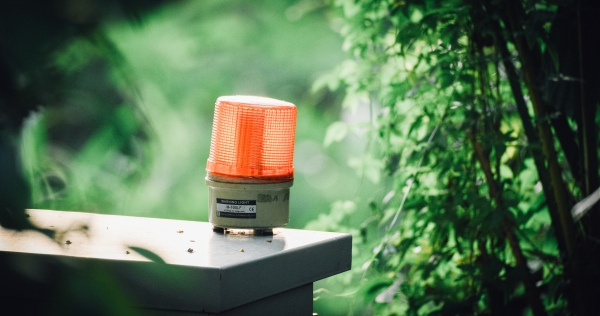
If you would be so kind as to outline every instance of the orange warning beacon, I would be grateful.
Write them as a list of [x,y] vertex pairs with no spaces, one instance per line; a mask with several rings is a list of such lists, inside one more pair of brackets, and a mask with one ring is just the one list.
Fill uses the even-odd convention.
[[217,99],[215,107],[210,152],[206,168],[207,173],[206,182],[209,187],[209,220],[216,229],[240,228],[254,229],[256,233],[272,231],[272,228],[285,226],[289,220],[289,189],[293,183],[294,170],[293,165],[294,146],[297,110],[294,104],[274,99],[254,96],[224,96]]

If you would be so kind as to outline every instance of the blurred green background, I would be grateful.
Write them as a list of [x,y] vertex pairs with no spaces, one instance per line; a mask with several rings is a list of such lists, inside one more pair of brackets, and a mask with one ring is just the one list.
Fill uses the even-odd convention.
[[[341,96],[324,89],[312,90],[313,83],[320,77],[332,71],[345,57],[335,19],[328,19],[329,9],[324,1],[278,1],[211,0],[207,1],[180,1],[164,4],[146,14],[136,23],[115,19],[103,21],[98,32],[70,40],[53,55],[53,66],[67,77],[59,100],[30,116],[25,123],[22,138],[24,169],[32,186],[33,207],[64,210],[188,220],[207,221],[208,190],[204,182],[206,161],[209,151],[214,103],[219,96],[244,94],[266,96],[292,102],[298,106],[295,158],[295,180],[291,195],[289,228],[336,230],[337,216],[347,217],[346,226],[360,225],[368,214],[354,211],[365,208],[375,189],[365,186],[360,177],[347,163],[353,157],[361,157],[367,145],[352,137],[325,147],[323,143],[328,126],[342,116],[348,119],[366,119],[361,114],[341,113]],[[316,291],[315,311],[325,315],[347,314],[355,303],[341,294],[350,277],[342,275],[316,284]],[[337,213],[329,214],[332,204]]]
[[[206,160],[209,152],[214,104],[218,96],[243,94],[267,96],[295,103],[299,111],[294,165],[296,169],[289,227],[301,228],[335,200],[354,198],[358,183],[355,173],[346,164],[349,143],[323,148],[322,143],[327,126],[339,116],[340,107],[335,95],[325,91],[311,93],[311,86],[317,77],[332,70],[344,57],[341,40],[327,19],[324,3],[286,1],[182,1],[162,6],[145,17],[140,25],[127,22],[106,23],[102,29],[117,53],[118,62],[108,63],[106,73],[90,68],[95,54],[88,39],[78,39],[57,56],[57,64],[64,69],[83,69],[75,80],[81,86],[70,86],[65,100],[77,99],[76,105],[65,104],[44,110],[27,122],[24,140],[32,174],[42,174],[48,183],[38,184],[34,197],[37,207],[142,216],[207,221],[207,189],[204,182]],[[121,102],[106,115],[107,92],[102,95],[88,87],[96,84],[117,87]],[[47,154],[53,158],[53,162],[44,161]],[[123,143],[132,148],[123,150]]]

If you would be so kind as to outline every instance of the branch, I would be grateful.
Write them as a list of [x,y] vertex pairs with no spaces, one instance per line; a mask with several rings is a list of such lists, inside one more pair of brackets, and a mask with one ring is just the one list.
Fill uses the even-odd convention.
[[510,32],[514,34],[513,39],[521,60],[525,83],[528,89],[530,98],[532,103],[536,118],[539,118],[537,126],[543,151],[548,165],[549,174],[558,213],[563,231],[567,253],[570,259],[574,257],[575,247],[575,235],[574,226],[567,200],[567,195],[562,178],[562,171],[558,162],[556,149],[554,147],[554,139],[547,117],[546,106],[542,98],[538,87],[535,81],[535,77],[537,73],[537,69],[534,56],[538,56],[535,52],[530,50],[520,29],[521,22],[524,21],[517,18],[522,10],[521,3],[513,0],[504,0],[504,8],[506,9],[505,24],[509,26]]
[[[503,217],[502,222],[502,226],[512,252],[515,258],[517,268],[521,269],[527,274],[523,281],[527,298],[533,314],[537,316],[547,315],[546,311],[541,301],[539,292],[534,283],[528,267],[526,259],[519,244],[519,241],[514,231],[513,223],[507,217]],[[498,183],[494,180],[489,157],[484,154],[483,145],[477,140],[474,131],[469,129],[467,136],[473,147],[475,155],[484,173],[489,189],[490,198],[494,200],[496,205],[497,211],[502,211],[504,204],[501,189]]]

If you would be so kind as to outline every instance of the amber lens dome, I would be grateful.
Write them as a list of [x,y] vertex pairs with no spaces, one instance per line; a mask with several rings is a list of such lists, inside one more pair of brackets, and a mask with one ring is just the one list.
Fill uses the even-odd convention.
[[206,168],[207,174],[225,177],[270,180],[277,182],[289,181],[293,179],[293,160],[297,110],[295,104],[270,98],[251,96],[224,96],[218,98],[215,105],[210,152]]

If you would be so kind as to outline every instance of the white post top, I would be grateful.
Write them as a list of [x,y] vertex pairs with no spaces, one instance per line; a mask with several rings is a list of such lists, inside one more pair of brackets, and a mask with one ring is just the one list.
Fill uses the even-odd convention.
[[[16,256],[33,258],[37,260],[54,260],[67,257],[71,260],[98,260],[109,267],[119,278],[137,294],[138,302],[146,308],[171,309],[187,311],[216,313],[307,284],[350,269],[351,261],[351,236],[347,234],[288,229],[274,229],[274,236],[258,236],[243,234],[226,234],[213,232],[210,223],[188,221],[44,210],[28,210],[31,221],[41,228],[47,228],[66,233],[53,240],[36,231],[17,232],[0,228],[0,260]],[[0,293],[10,290],[0,285]],[[144,286],[153,282],[160,283],[153,286]],[[173,276],[165,279],[165,274]]]

